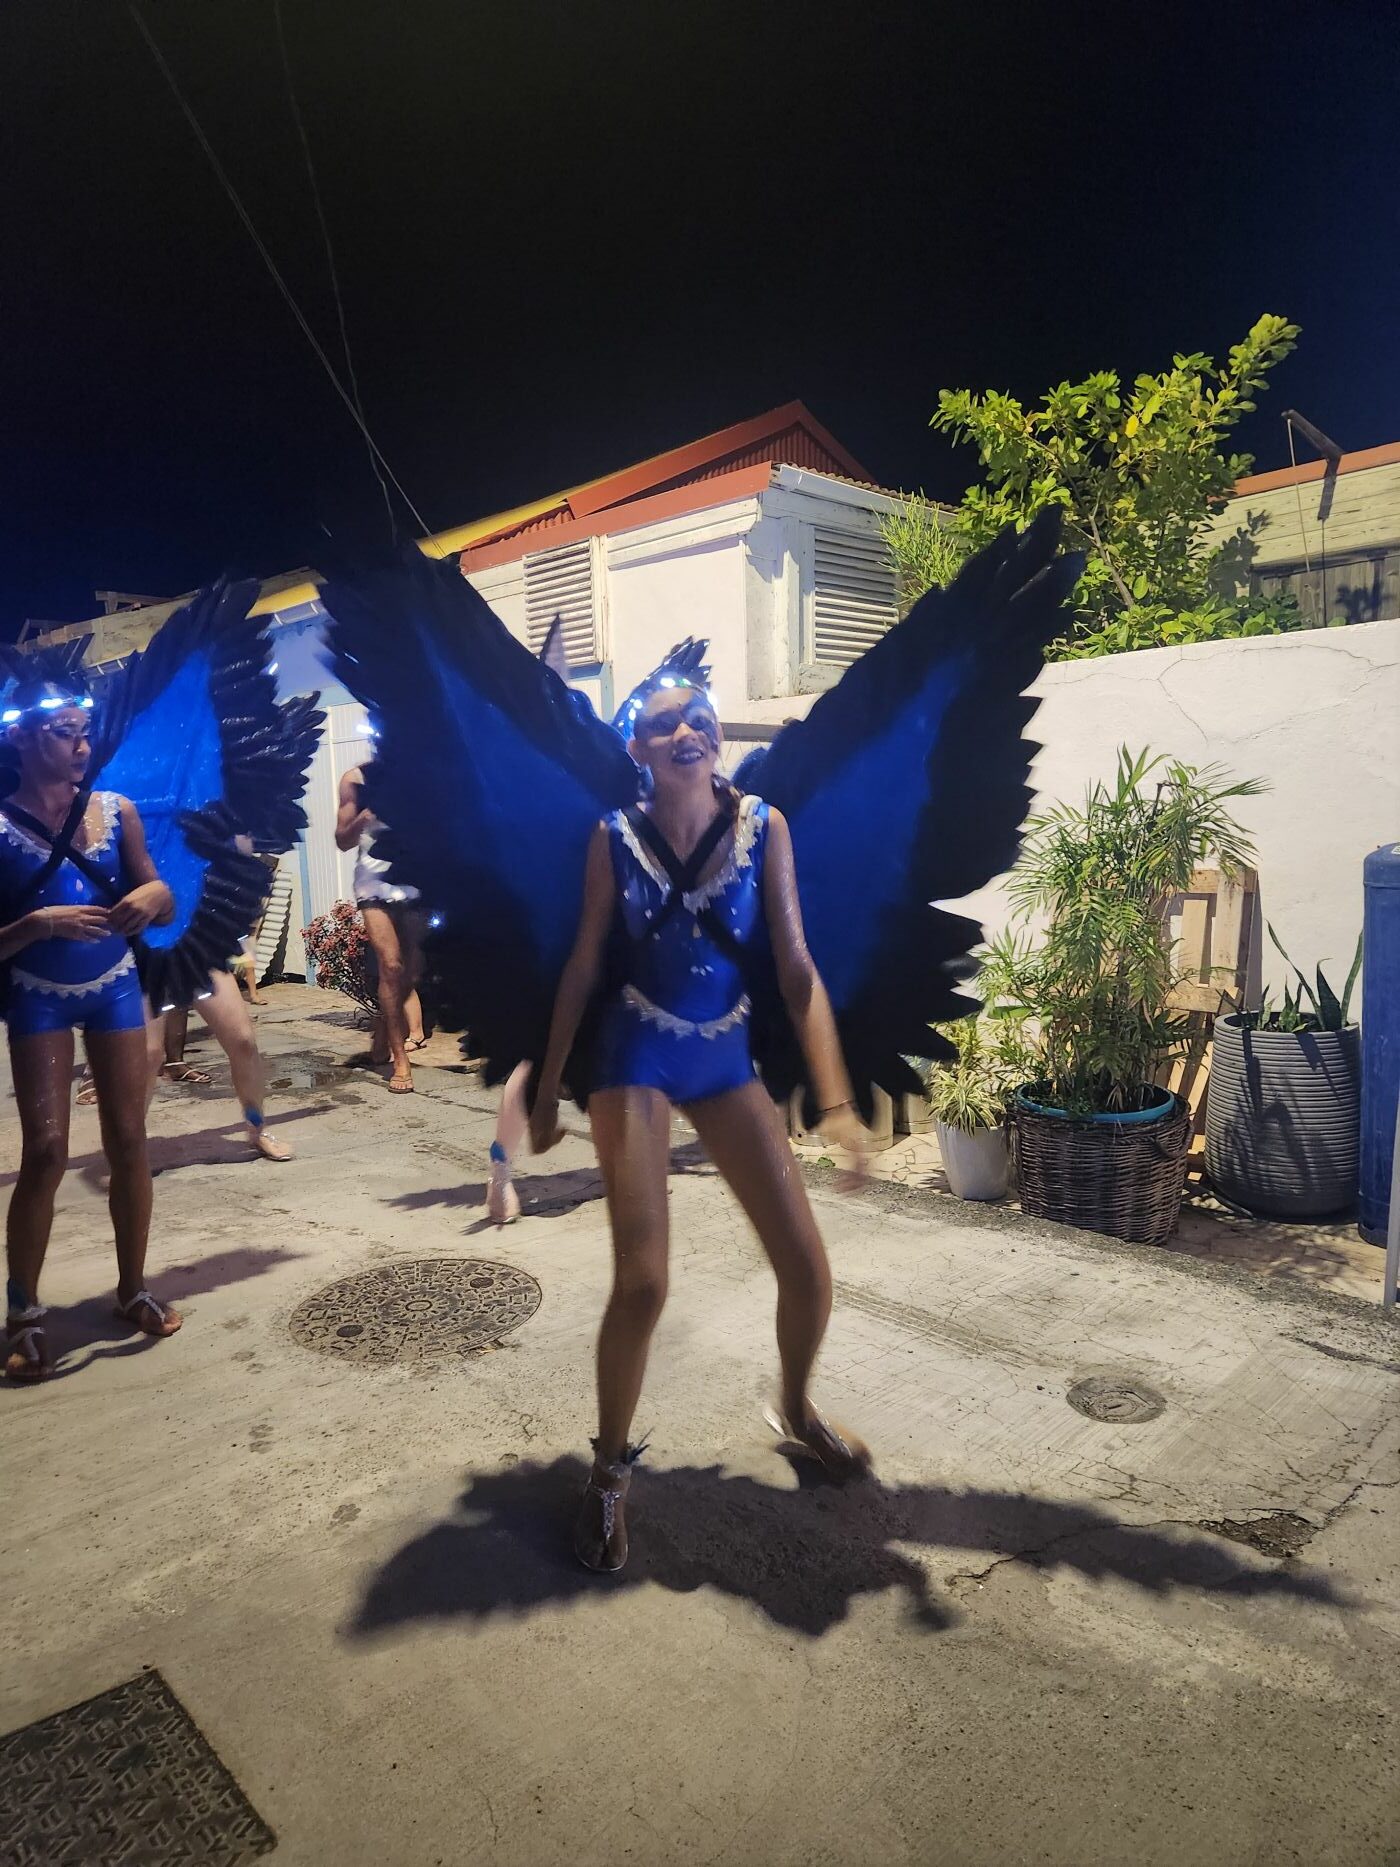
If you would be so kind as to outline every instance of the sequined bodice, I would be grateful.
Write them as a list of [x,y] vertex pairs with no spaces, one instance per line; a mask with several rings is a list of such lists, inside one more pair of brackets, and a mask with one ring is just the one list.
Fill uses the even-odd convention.
[[[102,823],[97,835],[80,853],[112,884],[112,894],[105,894],[70,861],[61,861],[40,889],[23,904],[23,912],[50,907],[92,904],[107,907],[125,888],[121,857],[121,821],[118,795],[99,791],[93,795]],[[131,950],[123,935],[111,934],[91,943],[50,937],[24,947],[17,962],[24,972],[56,983],[79,983],[97,979],[127,958]],[[13,904],[50,857],[50,848],[0,812],[0,925],[17,917]]]
[[708,908],[743,946],[761,926],[763,914],[762,877],[769,806],[751,795],[741,800],[730,851],[715,874],[665,914],[673,892],[670,879],[621,812],[609,819],[610,847],[618,895],[620,924],[625,937],[627,982],[651,1004],[679,1018],[702,1024],[727,1017],[744,996],[745,985],[736,959],[722,950],[697,916]]

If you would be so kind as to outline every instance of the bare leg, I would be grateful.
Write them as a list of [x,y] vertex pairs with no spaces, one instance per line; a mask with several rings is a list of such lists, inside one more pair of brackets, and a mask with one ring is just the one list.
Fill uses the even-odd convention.
[[869,1454],[856,1440],[843,1441],[831,1432],[812,1407],[808,1391],[812,1369],[827,1326],[831,1305],[831,1279],[827,1257],[797,1168],[774,1105],[757,1082],[720,1097],[687,1106],[686,1112],[712,1161],[738,1198],[772,1265],[778,1281],[777,1334],[782,1376],[782,1409],[791,1431],[819,1454],[830,1470],[842,1474],[868,1466]]
[[592,1130],[605,1185],[614,1253],[614,1282],[600,1330],[597,1354],[599,1413],[598,1456],[612,1464],[622,1458],[644,1377],[651,1336],[666,1299],[668,1279],[669,1218],[667,1197],[670,1133],[670,1106],[661,1092],[643,1087],[598,1092],[589,1103]]
[[[171,1014],[156,1013],[148,1002],[146,1007],[147,1021],[145,1029],[146,1041],[147,1083],[146,1106],[148,1111],[166,1058],[167,1028],[167,1019]],[[91,1065],[89,1061],[87,1073],[91,1076]]]
[[[84,1040],[97,1089],[103,1147],[110,1167],[109,1208],[113,1222],[118,1264],[118,1303],[125,1308],[144,1290],[144,1276],[152,1203],[152,1184],[147,1152],[145,1119],[148,1076],[146,1034],[140,1030],[90,1032]],[[131,1309],[128,1319],[145,1333],[163,1336],[173,1334],[182,1324],[175,1312],[148,1301]]]
[[68,1089],[75,1055],[72,1030],[32,1034],[11,1040],[12,1073],[22,1132],[22,1158],[7,1215],[7,1335],[13,1339],[6,1357],[6,1372],[17,1378],[37,1378],[48,1370],[40,1331],[29,1325],[28,1348],[17,1333],[27,1313],[38,1308],[38,1283],[51,1231],[56,1194],[67,1165],[70,1114]]
[[378,997],[392,1064],[390,1088],[400,1094],[412,1090],[412,1073],[406,1050],[407,1026],[404,1011],[404,1001],[407,988],[403,953],[395,918],[384,906],[369,904],[361,907],[365,927],[376,957],[378,972]]
[[670,1106],[660,1092],[642,1087],[600,1091],[591,1098],[589,1111],[607,1195],[614,1254],[614,1282],[600,1330],[597,1353],[599,1424],[595,1462],[575,1535],[575,1551],[586,1566],[596,1570],[618,1570],[626,1560],[627,1542],[624,1507],[634,1454],[627,1442],[644,1376],[651,1337],[666,1299],[669,1237],[667,1195],[670,1130]]
[[292,1158],[289,1146],[267,1133],[264,1124],[265,1075],[252,1020],[234,979],[228,973],[214,974],[212,995],[199,1000],[196,1007],[228,1058],[234,1087],[251,1145],[266,1158],[280,1161]]
[[427,1041],[423,1028],[422,1010],[417,988],[421,980],[423,968],[422,942],[424,929],[422,915],[417,909],[409,906],[398,910],[396,915],[404,960],[406,992],[404,1007],[407,1047],[411,1050],[422,1048]]
[[528,1060],[518,1065],[503,1087],[494,1141],[490,1150],[491,1170],[488,1192],[488,1212],[498,1227],[513,1222],[520,1216],[520,1202],[511,1178],[511,1162],[524,1137],[528,1123],[526,1094],[533,1066]]

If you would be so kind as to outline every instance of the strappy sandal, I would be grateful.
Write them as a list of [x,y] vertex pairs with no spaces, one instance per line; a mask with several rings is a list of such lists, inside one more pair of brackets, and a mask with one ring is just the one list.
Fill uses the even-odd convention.
[[4,1371],[7,1378],[19,1384],[35,1384],[52,1373],[42,1321],[47,1312],[46,1306],[34,1304],[19,1311],[9,1311],[6,1320],[6,1353]]
[[197,1086],[208,1086],[212,1084],[212,1076],[194,1065],[182,1063],[164,1063],[161,1067],[161,1074],[164,1080],[173,1084]]
[[[125,1302],[118,1300],[114,1313],[118,1319],[128,1322],[143,1333],[159,1339],[166,1339],[181,1329],[183,1320],[171,1309],[161,1303],[146,1289],[142,1289]],[[149,1328],[138,1320],[137,1312],[145,1308],[155,1317],[161,1326],[157,1328]]]
[[795,1429],[789,1421],[772,1407],[765,1409],[765,1419],[778,1436],[792,1447],[815,1458],[822,1466],[827,1476],[839,1483],[868,1476],[873,1468],[873,1457],[868,1446],[846,1428],[833,1424],[814,1408],[809,1408],[807,1420],[802,1429]]
[[98,1099],[95,1081],[89,1072],[85,1070],[80,1081],[76,1097],[77,1106],[88,1107],[96,1105]]
[[596,1457],[585,1491],[574,1535],[574,1551],[581,1564],[594,1573],[615,1573],[624,1567],[629,1553],[626,1520],[626,1505],[633,1468],[646,1449],[645,1444],[625,1448],[622,1459],[610,1464]]

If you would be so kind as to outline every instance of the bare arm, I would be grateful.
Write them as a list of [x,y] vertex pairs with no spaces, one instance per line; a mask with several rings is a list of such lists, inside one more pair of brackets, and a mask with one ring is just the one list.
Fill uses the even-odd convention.
[[116,931],[128,935],[138,934],[151,924],[167,925],[174,917],[175,904],[172,892],[160,877],[148,850],[142,821],[134,805],[125,797],[118,799],[122,828],[122,868],[131,888],[110,911],[110,924]]
[[561,976],[553,1012],[547,1052],[541,1068],[531,1126],[532,1141],[537,1152],[549,1146],[557,1136],[556,1112],[563,1072],[588,1003],[599,982],[606,944],[615,907],[615,887],[606,826],[598,825],[590,842],[585,873],[583,905],[573,950]]
[[[764,869],[764,909],[780,990],[805,1059],[821,1112],[853,1111],[852,1088],[841,1048],[830,999],[807,946],[802,921],[790,831],[780,811],[770,808]],[[838,1138],[834,1123],[827,1123],[834,1140]]]
[[348,852],[357,846],[364,831],[373,821],[373,813],[362,806],[362,773],[358,767],[342,775],[339,786],[335,841],[339,850]]

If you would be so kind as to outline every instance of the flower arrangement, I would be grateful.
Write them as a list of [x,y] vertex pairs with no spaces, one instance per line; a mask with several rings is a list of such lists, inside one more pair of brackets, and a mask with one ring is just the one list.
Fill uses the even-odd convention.
[[371,1012],[378,1011],[377,976],[373,953],[359,910],[349,901],[341,900],[303,929],[302,935],[307,953],[314,966],[316,983],[323,989],[339,991]]

